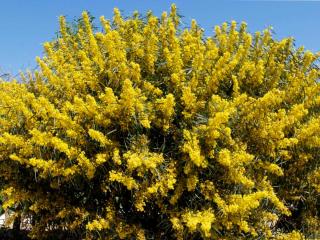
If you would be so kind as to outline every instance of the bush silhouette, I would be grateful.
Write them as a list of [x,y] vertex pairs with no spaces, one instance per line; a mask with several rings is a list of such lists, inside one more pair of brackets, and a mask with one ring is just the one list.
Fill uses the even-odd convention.
[[245,22],[238,25],[233,21],[215,27],[213,36],[205,37],[202,29],[193,20],[189,28],[182,29],[176,7],[172,5],[170,13],[163,13],[159,19],[150,12],[144,18],[137,13],[129,18],[123,18],[117,8],[111,21],[100,18],[103,32],[93,31],[89,15],[84,11],[80,26],[75,30],[61,16],[59,39],[44,44],[45,56],[37,59],[41,70],[24,75],[24,82],[1,82],[0,87],[0,176],[3,186],[3,208],[14,210],[13,218],[28,217],[32,220],[31,238],[45,239],[51,230],[71,232],[76,239],[301,239],[315,235],[319,226],[319,174],[320,121],[319,114],[320,96],[318,55],[294,46],[293,39],[274,40],[270,29],[250,35],[247,31]]

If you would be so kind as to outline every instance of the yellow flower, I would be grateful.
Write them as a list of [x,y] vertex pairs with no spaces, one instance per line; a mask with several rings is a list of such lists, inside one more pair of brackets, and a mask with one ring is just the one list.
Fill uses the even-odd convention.
[[132,177],[128,177],[123,174],[124,173],[113,171],[112,169],[109,174],[109,180],[111,181],[115,181],[121,183],[125,186],[126,186],[128,190],[132,190],[133,189],[138,188],[138,186],[136,182]]

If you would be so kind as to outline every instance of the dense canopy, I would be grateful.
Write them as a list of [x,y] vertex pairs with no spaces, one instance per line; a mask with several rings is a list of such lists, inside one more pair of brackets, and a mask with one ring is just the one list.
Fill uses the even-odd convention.
[[97,239],[300,239],[319,233],[320,169],[319,165],[320,147],[320,96],[318,55],[294,46],[293,39],[274,40],[271,29],[249,34],[244,23],[238,24],[234,21],[214,27],[214,34],[209,37],[204,36],[204,30],[193,20],[189,28],[182,29],[176,7],[172,5],[171,11],[158,18],[150,12],[144,17],[137,13],[124,19],[117,8],[111,21],[101,17],[102,31],[93,30],[90,17],[85,11],[76,28],[60,17],[60,32],[57,40],[44,43],[45,57],[37,59],[41,70],[23,75],[24,82],[0,82],[0,178],[3,188],[4,208],[14,210],[13,218],[28,217],[32,219],[31,237],[38,239],[45,238],[51,229],[67,231],[76,238]]

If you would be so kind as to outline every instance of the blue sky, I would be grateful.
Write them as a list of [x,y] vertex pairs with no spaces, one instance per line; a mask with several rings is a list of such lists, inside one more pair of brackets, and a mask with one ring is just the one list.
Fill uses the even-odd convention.
[[279,1],[275,0],[271,1],[262,0],[234,1],[199,0],[195,1],[183,0],[170,1],[162,0],[133,0],[127,1],[105,0],[57,0],[53,1],[45,0],[3,0],[1,2],[0,25],[1,32],[0,41],[0,75],[3,73],[10,73],[14,75],[20,70],[32,69],[36,66],[35,57],[42,55],[42,44],[53,39],[58,29],[58,15],[65,15],[70,20],[79,17],[83,10],[87,10],[98,19],[99,16],[103,15],[107,18],[112,18],[112,8],[117,7],[123,11],[124,15],[130,15],[135,9],[144,14],[150,8],[158,17],[163,10],[169,11],[171,3],[176,3],[180,12],[184,17],[183,21],[187,24],[194,18],[205,29],[207,35],[211,34],[214,26],[226,21],[236,20],[237,22],[246,21],[250,32],[262,30],[269,26],[273,26],[276,38],[280,39],[285,37],[292,36],[296,39],[296,45],[303,45],[308,49],[315,51],[320,51],[320,1]]

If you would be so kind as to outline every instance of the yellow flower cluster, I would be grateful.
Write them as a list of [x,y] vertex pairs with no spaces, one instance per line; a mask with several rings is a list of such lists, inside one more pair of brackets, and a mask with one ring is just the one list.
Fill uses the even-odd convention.
[[115,181],[121,183],[125,186],[126,186],[128,190],[135,189],[133,188],[138,188],[138,186],[136,182],[132,177],[128,177],[124,175],[124,174],[120,172],[110,171],[109,176],[109,181]]
[[[145,169],[154,169],[160,164],[164,161],[162,154],[146,152],[140,152],[142,153],[129,151],[123,154],[124,159],[126,159],[127,163],[127,169],[130,171],[134,170],[138,168],[142,167]],[[144,170],[139,170],[142,171]]]
[[3,208],[15,210],[15,216],[25,214],[33,218],[31,236],[36,239],[47,237],[50,229],[73,231],[79,239],[300,239],[313,237],[320,224],[319,208],[320,176],[319,154],[320,140],[320,72],[317,63],[320,55],[295,47],[292,38],[280,40],[273,39],[271,28],[250,35],[246,23],[238,24],[234,21],[214,27],[214,35],[205,38],[203,29],[193,20],[188,28],[182,30],[176,6],[172,5],[170,12],[157,17],[150,12],[144,17],[135,12],[132,17],[126,18],[115,8],[113,19],[100,18],[102,29],[94,28],[91,23],[92,19],[87,12],[73,25],[60,18],[60,31],[56,40],[44,44],[45,56],[37,59],[39,70],[21,75],[24,81],[0,82],[0,185],[2,189]]
[[212,209],[207,209],[209,210],[199,211],[195,213],[193,212],[188,212],[184,214],[182,214],[182,222],[184,222],[190,232],[195,232],[198,227],[198,225],[206,238],[207,236],[207,238],[211,236],[211,226],[215,221],[215,217],[213,213]]
[[206,167],[205,157],[201,154],[201,149],[199,145],[199,140],[197,139],[197,135],[190,133],[190,131],[186,130],[184,130],[183,133],[185,141],[186,141],[183,146],[182,151],[188,154],[188,156],[193,163],[197,166],[200,167],[198,166]]

